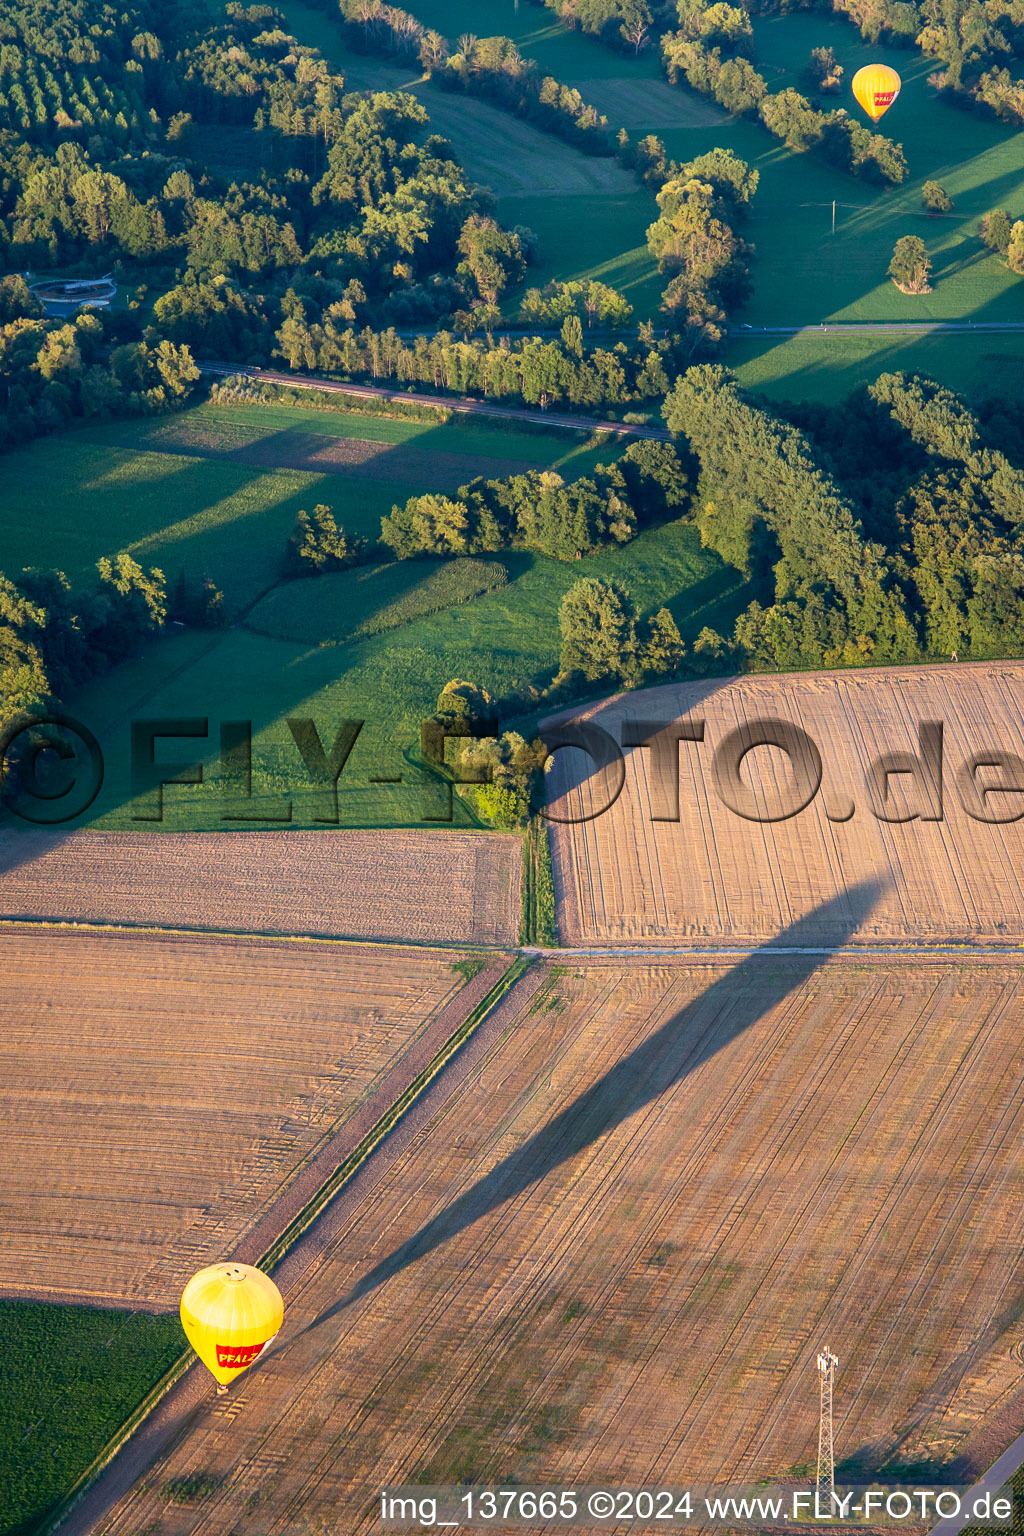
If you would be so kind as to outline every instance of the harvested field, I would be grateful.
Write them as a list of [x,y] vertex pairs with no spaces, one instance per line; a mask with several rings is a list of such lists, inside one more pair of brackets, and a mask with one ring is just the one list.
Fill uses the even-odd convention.
[[[156,1309],[175,1306],[187,1274],[223,1255],[255,1260],[456,1029],[505,962],[496,959],[465,987],[450,953],[202,937],[0,929],[3,973],[19,980],[0,997],[0,1089],[7,1167],[1,1204],[4,1238],[0,1259],[0,1294],[117,1303]],[[301,1176],[329,1144],[329,1165],[310,1181]]]
[[67,834],[0,832],[0,917],[103,922],[262,933],[304,934],[431,943],[515,943],[520,923],[521,840],[514,834],[483,835],[381,830],[361,832],[224,832],[217,835],[78,832]]
[[285,469],[364,480],[375,479],[420,488],[455,489],[476,476],[505,477],[530,470],[536,464],[522,459],[446,452],[410,444],[396,444],[325,433],[294,429],[265,434],[252,422],[228,423],[217,420],[201,420],[168,427],[150,437],[148,448],[191,458],[228,458],[233,462],[265,469]]
[[[678,781],[668,768],[668,799],[654,785],[649,749],[625,751],[625,788],[614,806],[589,820],[555,827],[553,858],[563,941],[569,944],[760,943],[869,876],[888,888],[854,933],[854,941],[1019,943],[1024,937],[1024,830],[1020,822],[993,825],[967,814],[959,774],[967,759],[994,749],[1024,757],[1024,663],[995,662],[766,677],[656,688],[611,700],[580,713],[619,740],[625,720],[670,722],[684,716],[705,721],[704,744],[680,743]],[[722,741],[743,724],[768,718],[799,724],[818,746],[823,765],[821,789],[805,810],[784,820],[745,819],[721,802],[711,764]],[[889,801],[875,808],[891,816],[918,816],[910,821],[882,821],[872,808],[866,780],[869,765],[886,753],[918,753],[921,722],[942,723],[942,806],[931,807],[926,788],[904,772],[888,776]],[[792,767],[779,749],[763,745],[742,760],[751,817],[782,816],[796,805]],[[606,778],[584,778],[593,765],[572,747],[557,753],[552,782],[553,814],[581,818],[607,804]],[[1007,774],[981,768],[974,815],[1022,815],[1020,793],[980,794]],[[832,943],[841,926],[831,917],[814,928],[814,942]],[[673,782],[679,785],[678,820],[653,820],[673,813],[669,799]],[[921,819],[935,808],[942,820]]]
[[[815,1353],[829,1339],[842,1359],[836,1397],[838,1458],[945,1458],[961,1447],[966,1430],[1021,1389],[1020,1317],[1019,1219],[1024,1108],[1019,1092],[1024,965],[757,957],[738,962],[603,963],[527,975],[435,1088],[404,1134],[385,1146],[280,1273],[288,1309],[281,1343],[224,1404],[207,1388],[183,1438],[94,1530],[108,1536],[294,1532],[301,1522],[354,1534],[379,1528],[373,1490],[398,1483],[683,1485],[781,1474],[812,1460],[817,1439]],[[194,1508],[175,1507],[160,1492],[170,1478],[205,1477],[213,1491]]]

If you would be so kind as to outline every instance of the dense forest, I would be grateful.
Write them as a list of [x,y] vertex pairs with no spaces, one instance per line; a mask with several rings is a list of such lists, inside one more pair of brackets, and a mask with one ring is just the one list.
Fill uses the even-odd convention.
[[[728,309],[748,292],[748,248],[739,230],[758,178],[730,153],[716,150],[685,166],[668,160],[657,138],[615,140],[576,94],[537,74],[503,38],[470,42],[460,53],[395,7],[343,5],[364,46],[419,50],[450,88],[478,91],[599,153],[615,154],[657,192],[661,212],[648,237],[665,277],[668,334],[656,340],[648,326],[628,345],[589,340],[629,323],[630,306],[603,283],[528,286],[537,245],[531,230],[501,226],[487,191],[469,182],[417,100],[407,93],[351,93],[316,52],[297,43],[272,5],[228,3],[219,15],[184,0],[159,7],[145,0],[119,12],[97,0],[17,0],[0,20],[0,263],[11,275],[0,303],[0,351],[9,394],[0,409],[0,447],[79,418],[172,406],[187,396],[192,356],[323,369],[349,377],[394,378],[532,404],[563,400],[600,410],[660,398],[673,371],[720,348]],[[13,273],[112,271],[129,299],[127,307],[62,324],[45,319]],[[548,334],[508,345],[492,339],[498,319]],[[437,331],[415,342],[398,341],[397,326]]]

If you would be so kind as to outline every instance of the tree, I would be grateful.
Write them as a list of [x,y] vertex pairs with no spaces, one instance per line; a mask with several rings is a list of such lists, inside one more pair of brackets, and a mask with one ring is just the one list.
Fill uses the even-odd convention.
[[1012,224],[1009,216],[1005,209],[996,209],[985,215],[981,222],[981,238],[988,248],[1005,256],[1011,239]]
[[902,293],[919,295],[931,291],[930,281],[931,263],[923,240],[917,236],[904,236],[897,241],[887,273]]
[[810,90],[820,93],[833,93],[839,90],[844,71],[831,47],[817,47],[812,49],[808,63],[802,72],[802,80]]
[[426,70],[432,72],[442,68],[447,61],[449,54],[448,44],[444,36],[435,30],[428,30],[425,34],[420,47],[420,60]]
[[435,719],[449,727],[460,724],[482,727],[489,723],[494,713],[494,701],[486,689],[457,677],[445,684],[438,697]]
[[678,627],[668,609],[662,608],[656,612],[650,621],[646,634],[640,648],[640,661],[643,671],[651,677],[664,677],[674,674],[681,665],[685,655],[685,648]]
[[44,701],[50,692],[50,682],[47,676],[40,644],[47,617],[45,609],[29,600],[17,586],[0,572],[0,730],[21,711]]
[[520,239],[516,232],[505,230],[493,219],[474,214],[464,223],[456,246],[463,258],[457,269],[460,276],[472,278],[483,301],[488,305],[495,305],[506,288],[521,281],[525,274],[526,264]]
[[922,200],[925,207],[930,213],[940,214],[950,212],[953,208],[954,204],[952,199],[941,185],[937,181],[927,180],[922,187]]
[[559,611],[561,637],[560,672],[566,675],[579,671],[589,682],[604,679],[633,679],[637,671],[636,611],[626,589],[615,583],[593,578],[583,578],[572,585],[562,599]]
[[349,536],[337,523],[330,507],[324,504],[317,504],[310,513],[303,509],[298,512],[296,526],[289,539],[287,564],[290,570],[299,575],[323,574],[341,570],[358,563],[365,557],[366,541],[356,536]]
[[650,35],[651,16],[646,6],[640,6],[634,12],[631,17],[620,25],[620,34],[624,41],[633,46],[635,57],[646,46]]
[[759,113],[765,125],[773,135],[784,140],[791,147],[798,150],[804,150],[820,142],[823,138],[825,122],[823,115],[815,110],[807,99],[795,90],[788,88],[774,95],[767,96],[760,104]]
[[1007,263],[1011,270],[1020,275],[1024,275],[1024,221],[1018,220],[1012,226],[1006,252]]

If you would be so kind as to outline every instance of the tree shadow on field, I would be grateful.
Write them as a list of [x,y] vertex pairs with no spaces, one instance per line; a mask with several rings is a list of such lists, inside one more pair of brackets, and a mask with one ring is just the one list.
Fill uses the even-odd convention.
[[[871,880],[858,884],[795,923],[718,979],[700,996],[677,1013],[530,1138],[367,1273],[355,1286],[294,1337],[300,1338],[323,1325],[500,1206],[514,1200],[683,1080],[758,1022],[818,970],[831,949],[818,948],[822,929],[840,929],[840,948],[870,912],[882,891],[882,882]],[[766,963],[779,952],[777,968]]]

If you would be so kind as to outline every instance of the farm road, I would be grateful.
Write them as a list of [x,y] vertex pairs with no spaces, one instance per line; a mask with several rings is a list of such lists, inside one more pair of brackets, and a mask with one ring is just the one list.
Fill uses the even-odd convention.
[[774,335],[820,337],[823,333],[833,337],[837,335],[866,335],[954,333],[973,334],[993,332],[1024,332],[1024,322],[1000,321],[971,321],[913,320],[909,321],[867,322],[824,321],[812,324],[730,327],[728,333],[732,337],[770,336]]

